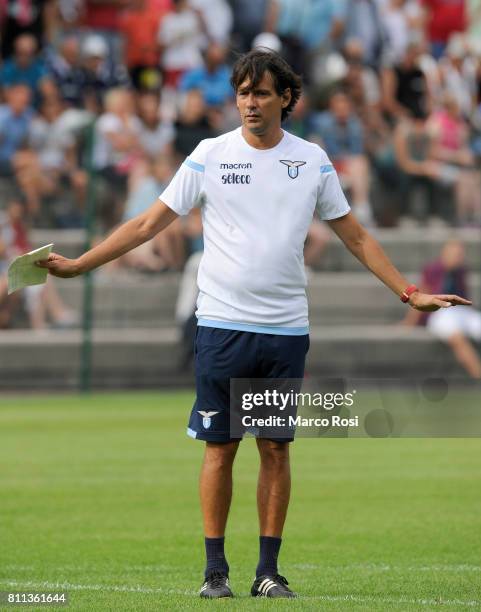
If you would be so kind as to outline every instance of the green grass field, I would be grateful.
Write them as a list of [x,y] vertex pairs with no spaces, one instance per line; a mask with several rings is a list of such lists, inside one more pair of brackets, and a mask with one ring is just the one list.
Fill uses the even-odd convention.
[[197,596],[203,569],[203,541],[197,497],[197,478],[204,445],[184,435],[193,395],[182,393],[124,393],[115,395],[2,397],[0,409],[0,590],[67,590],[70,597],[69,609],[86,611],[224,609],[383,610],[481,609],[481,439],[298,439],[292,446],[293,492],[279,568],[300,596],[296,601],[251,600],[248,595],[257,559],[257,520],[255,502],[257,459],[254,440],[243,441],[236,463],[234,497],[227,535],[227,551],[236,600],[202,601]]

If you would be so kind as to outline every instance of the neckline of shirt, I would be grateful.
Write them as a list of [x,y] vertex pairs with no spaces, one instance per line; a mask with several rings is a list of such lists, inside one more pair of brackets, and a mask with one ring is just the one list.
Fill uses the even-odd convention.
[[252,152],[263,155],[278,151],[286,144],[288,136],[286,131],[282,129],[283,136],[279,142],[273,147],[266,149],[261,149],[254,147],[247,142],[242,133],[242,126],[237,129],[237,134],[241,141],[245,146],[248,149]]

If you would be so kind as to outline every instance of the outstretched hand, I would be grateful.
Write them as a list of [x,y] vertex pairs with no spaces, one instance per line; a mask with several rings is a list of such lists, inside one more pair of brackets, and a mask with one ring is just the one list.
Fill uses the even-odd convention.
[[442,308],[447,308],[451,306],[462,305],[472,305],[472,302],[456,295],[439,294],[435,295],[428,294],[417,291],[410,296],[409,303],[414,309],[424,312],[432,312]]
[[35,265],[42,268],[47,268],[49,273],[54,276],[62,278],[73,278],[81,273],[78,267],[77,259],[69,259],[55,253],[51,253],[47,259],[38,261]]

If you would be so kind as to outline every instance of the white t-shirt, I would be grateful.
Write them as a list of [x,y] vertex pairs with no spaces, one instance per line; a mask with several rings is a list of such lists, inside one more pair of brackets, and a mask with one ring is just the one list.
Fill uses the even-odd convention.
[[203,38],[198,16],[193,10],[185,10],[179,13],[173,12],[169,13],[162,19],[158,34],[158,40],[165,48],[162,57],[162,65],[165,70],[187,70],[195,68],[203,64],[201,49],[203,42]]
[[350,209],[339,183],[337,175],[326,154],[319,146],[285,132],[280,144],[268,150],[255,149],[242,136],[241,127],[217,138],[204,140],[185,161],[167,188],[158,198],[180,215],[186,215],[196,205],[201,206],[204,235],[204,252],[198,274],[199,295],[196,314],[200,325],[230,329],[289,335],[308,334],[308,311],[303,254],[303,245],[315,211],[323,221],[345,216]]
[[129,152],[116,151],[112,143],[108,138],[108,134],[113,133],[126,133],[138,135],[141,131],[142,125],[139,118],[134,115],[130,116],[126,125],[118,116],[112,113],[104,113],[98,120],[95,126],[95,137],[93,155],[93,164],[96,169],[102,169],[106,167],[116,165],[127,159],[132,154]]

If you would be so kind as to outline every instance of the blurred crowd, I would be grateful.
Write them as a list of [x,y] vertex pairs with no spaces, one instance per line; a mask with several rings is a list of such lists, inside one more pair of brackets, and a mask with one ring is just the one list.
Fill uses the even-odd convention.
[[[150,205],[198,142],[240,125],[230,82],[230,67],[238,54],[257,46],[279,51],[304,78],[304,93],[285,129],[322,145],[334,163],[356,215],[367,226],[393,227],[414,225],[481,226],[481,0],[0,0],[0,211],[0,261],[15,253],[8,209],[18,207],[26,228],[83,228],[88,198],[95,195],[95,223],[100,236]],[[152,272],[183,268],[188,257],[202,250],[202,223],[197,210],[188,219],[179,219],[160,236],[115,264]],[[323,225],[313,222],[306,245],[306,264],[316,265],[328,239]]]

